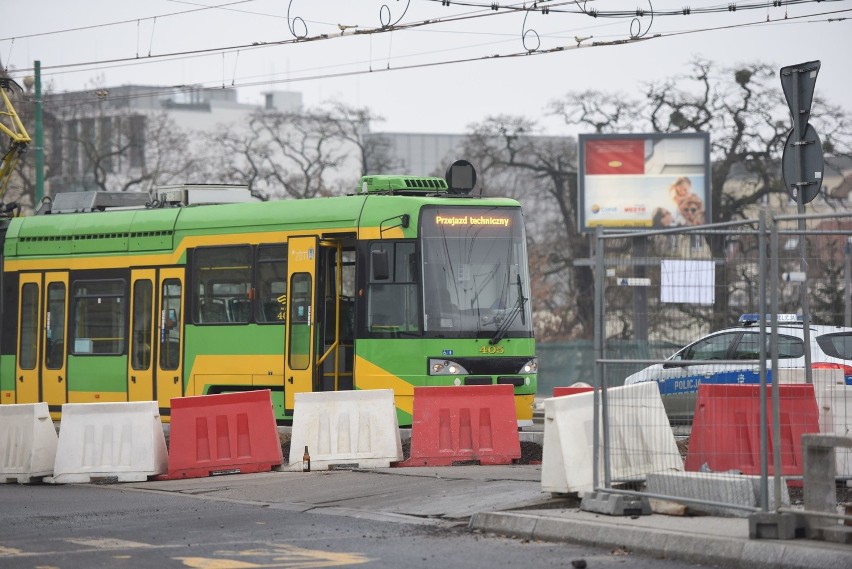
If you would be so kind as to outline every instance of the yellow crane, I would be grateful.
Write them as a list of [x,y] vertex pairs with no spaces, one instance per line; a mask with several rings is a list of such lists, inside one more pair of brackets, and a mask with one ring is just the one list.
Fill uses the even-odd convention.
[[12,86],[23,92],[20,86],[10,78],[0,77],[0,96],[4,106],[0,110],[0,132],[8,136],[10,140],[8,148],[3,154],[2,163],[0,163],[0,206],[15,167],[19,159],[26,151],[32,141],[6,92],[12,93]]

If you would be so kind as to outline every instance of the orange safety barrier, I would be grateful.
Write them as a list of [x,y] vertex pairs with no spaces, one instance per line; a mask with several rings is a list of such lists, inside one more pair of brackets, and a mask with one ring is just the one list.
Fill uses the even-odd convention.
[[521,456],[514,396],[514,387],[510,385],[474,385],[451,387],[414,387],[414,395],[410,458],[398,466],[448,466],[459,463],[474,462],[484,465],[510,464]]
[[171,400],[171,423],[168,468],[168,474],[157,479],[199,478],[218,474],[246,473],[267,471],[283,463],[283,454],[279,440],[269,389],[245,392],[177,398]]
[[[756,385],[734,385],[700,384],[694,418],[684,470],[720,472],[735,470],[748,475],[760,475],[760,388]],[[813,385],[779,385],[780,441],[772,440],[772,386],[767,389],[768,466],[770,475],[774,473],[774,451],[780,452],[782,475],[791,476],[803,475],[803,462],[801,435],[807,433],[819,433],[819,415]]]
[[594,388],[590,386],[559,386],[553,388],[553,397],[558,397],[571,395],[593,391]]

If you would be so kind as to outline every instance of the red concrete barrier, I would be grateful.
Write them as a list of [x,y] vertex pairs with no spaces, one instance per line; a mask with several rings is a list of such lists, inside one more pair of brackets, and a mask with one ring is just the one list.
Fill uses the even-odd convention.
[[571,395],[593,391],[594,388],[590,386],[564,386],[560,387],[553,387],[553,397],[558,397]]
[[[700,471],[704,465],[713,472],[736,470],[748,475],[760,474],[760,411],[759,385],[722,385],[700,384],[698,392],[698,397],[685,465],[686,471]],[[774,474],[774,460],[773,451],[780,451],[782,476],[794,476],[803,474],[803,459],[801,443],[801,435],[807,433],[819,433],[819,416],[813,385],[779,385],[780,441],[772,440],[772,419],[771,386],[767,391],[768,459],[769,473]]]
[[415,387],[410,458],[398,466],[449,466],[455,463],[476,462],[483,465],[510,464],[521,457],[514,397],[514,387],[510,385],[493,385],[473,386],[451,387]]
[[245,473],[267,471],[283,463],[283,455],[277,432],[269,389],[245,392],[171,399],[171,420],[168,473],[159,479],[195,478],[228,473]]

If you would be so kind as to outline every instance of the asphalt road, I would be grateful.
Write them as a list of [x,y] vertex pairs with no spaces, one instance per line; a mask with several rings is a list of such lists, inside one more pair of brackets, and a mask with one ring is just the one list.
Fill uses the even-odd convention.
[[617,567],[679,569],[697,565],[577,545],[545,543],[472,533],[460,519],[456,524],[430,524],[428,518],[419,523],[398,523],[348,515],[330,515],[255,504],[204,498],[203,494],[191,496],[111,485],[22,486],[0,484],[0,567],[7,569],[37,569],[129,568],[146,567],[217,569],[286,568],[290,569],[355,566],[398,568],[564,568],[582,560],[589,569],[604,569]]

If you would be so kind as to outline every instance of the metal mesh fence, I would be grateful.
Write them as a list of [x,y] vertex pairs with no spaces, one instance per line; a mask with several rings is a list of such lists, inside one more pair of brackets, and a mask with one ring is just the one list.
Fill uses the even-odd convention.
[[[594,264],[596,290],[595,385],[603,386],[595,395],[594,449],[595,487],[652,498],[658,507],[675,507],[665,501],[712,513],[737,516],[760,511],[826,511],[826,503],[808,499],[808,486],[815,478],[807,473],[802,435],[821,434],[841,438],[832,473],[821,472],[821,480],[830,474],[834,495],[831,507],[835,521],[844,519],[852,461],[842,442],[852,434],[852,330],[850,248],[852,215],[762,217],[757,220],[639,233],[597,233]],[[658,346],[678,345],[666,359],[659,355]],[[823,450],[837,440],[820,439]]]

